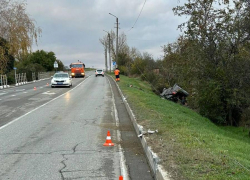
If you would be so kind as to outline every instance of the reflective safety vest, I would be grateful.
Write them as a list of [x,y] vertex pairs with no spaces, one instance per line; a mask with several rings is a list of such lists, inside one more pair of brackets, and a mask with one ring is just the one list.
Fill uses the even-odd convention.
[[115,75],[119,75],[120,71],[117,69],[114,71]]

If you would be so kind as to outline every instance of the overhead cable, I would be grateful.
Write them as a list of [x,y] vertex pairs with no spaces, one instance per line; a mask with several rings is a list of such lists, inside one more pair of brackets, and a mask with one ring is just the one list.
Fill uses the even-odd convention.
[[136,23],[137,23],[138,20],[144,8],[146,1],[146,0],[145,1],[139,14],[134,24],[131,28],[132,29],[128,30],[128,32],[134,28]]

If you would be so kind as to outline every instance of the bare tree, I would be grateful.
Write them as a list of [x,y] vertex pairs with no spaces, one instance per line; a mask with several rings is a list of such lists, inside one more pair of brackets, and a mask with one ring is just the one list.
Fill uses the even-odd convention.
[[107,51],[109,43],[109,39],[107,35],[106,35],[101,39],[99,39],[100,43],[103,45],[104,49],[105,60],[105,64],[106,72],[108,68],[107,57]]
[[[129,48],[127,44],[126,35],[123,33],[119,35],[118,40],[118,53],[126,51],[127,54],[129,52]],[[110,39],[111,53],[112,59],[115,59],[116,55],[115,46],[116,48],[115,44],[116,40],[116,36],[115,32],[111,30],[109,33],[110,35]],[[105,38],[106,36],[105,41],[108,46],[108,39],[106,35]],[[101,43],[103,44],[102,41]]]

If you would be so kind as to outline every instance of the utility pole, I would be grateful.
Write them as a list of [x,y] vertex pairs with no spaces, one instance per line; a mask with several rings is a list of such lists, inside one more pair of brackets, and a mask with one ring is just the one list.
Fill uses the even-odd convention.
[[115,63],[116,61],[116,66],[117,68],[118,56],[118,32],[119,26],[118,17],[117,17],[114,15],[110,13],[108,13],[116,18],[116,58]]
[[108,33],[109,45],[109,63],[110,67],[109,65],[110,69],[110,74],[111,72],[111,61],[110,48],[111,50],[110,45],[110,33]]
[[107,45],[105,41],[105,70],[107,73],[108,68],[107,61],[107,46],[106,45]]
[[118,60],[118,30],[119,26],[118,19],[117,17],[116,20],[117,26],[116,27],[117,31],[116,35],[117,33],[116,42],[116,68],[118,65],[117,66]]
[[110,48],[111,50],[110,45],[110,33],[104,30],[102,30],[108,34],[108,39],[109,43],[108,41],[109,53],[109,64],[110,70],[109,68],[111,74],[111,59]]

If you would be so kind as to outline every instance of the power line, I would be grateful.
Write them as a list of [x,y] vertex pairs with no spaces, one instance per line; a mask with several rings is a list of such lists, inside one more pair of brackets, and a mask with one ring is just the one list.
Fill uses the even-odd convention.
[[144,8],[146,1],[146,0],[145,1],[139,14],[134,24],[131,28],[132,29],[128,30],[128,32],[134,28],[136,23],[137,23],[138,20]]

